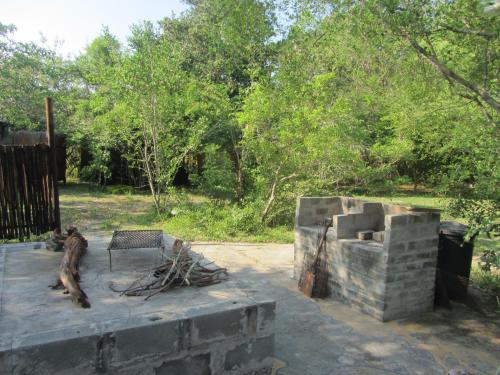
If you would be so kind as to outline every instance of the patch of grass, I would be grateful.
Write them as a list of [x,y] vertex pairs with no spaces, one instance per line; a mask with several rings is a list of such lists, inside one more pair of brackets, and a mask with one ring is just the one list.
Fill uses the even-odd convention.
[[177,209],[177,214],[174,216],[162,221],[162,227],[166,232],[171,233],[179,237],[191,240],[201,240],[263,242],[275,242],[288,243],[293,242],[293,234],[290,228],[285,226],[270,228],[260,224],[257,212],[247,207],[241,208],[235,205],[225,204],[215,204],[209,202],[194,205],[190,204],[183,205]]
[[395,194],[387,195],[357,195],[354,197],[372,201],[376,201],[385,203],[422,208],[437,209],[441,210],[441,220],[449,220],[463,222],[463,219],[451,216],[450,214],[446,212],[446,206],[450,200],[449,198],[437,197],[427,193],[421,193],[417,194],[400,192]]
[[471,273],[470,278],[473,283],[482,289],[497,296],[497,298],[500,294],[500,272],[497,268],[491,271],[483,271],[480,267],[477,262],[474,262],[471,269]]
[[74,224],[83,232],[88,231],[113,230],[113,222],[118,219],[124,221],[128,218],[134,217],[142,214],[148,210],[152,203],[151,199],[147,194],[140,192],[114,193],[102,188],[97,188],[91,185],[85,184],[76,184],[72,183],[61,187],[60,192],[61,219],[63,227],[69,224]]
[[474,242],[474,254],[479,255],[485,251],[488,250],[493,250],[499,253],[500,253],[500,241],[490,238],[488,238],[485,236],[477,238],[476,238]]
[[162,229],[165,233],[188,240],[242,241],[251,242],[274,242],[289,243],[293,242],[293,233],[290,227],[282,227],[268,228],[258,224],[258,219],[255,212],[247,208],[242,208],[226,203],[215,203],[202,196],[184,192],[177,194],[169,204],[174,214],[156,215],[151,197],[145,192],[139,192],[117,188],[96,188],[90,185],[82,184],[69,184],[61,188],[60,194],[62,225],[74,224],[84,233],[90,231],[102,231],[109,232],[120,229]]

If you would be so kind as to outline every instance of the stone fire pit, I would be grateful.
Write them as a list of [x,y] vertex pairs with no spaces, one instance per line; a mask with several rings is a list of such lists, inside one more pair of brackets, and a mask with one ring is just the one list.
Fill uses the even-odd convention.
[[423,211],[406,207],[365,201],[348,197],[300,197],[297,204],[295,226],[294,277],[299,278],[302,268],[305,254],[314,254],[318,245],[322,224],[327,217],[333,217],[333,223],[327,234],[325,251],[322,252],[322,272],[328,272],[329,294],[338,297],[344,302],[383,321],[402,318],[431,310],[434,302],[434,287],[438,248],[439,212],[432,210]]

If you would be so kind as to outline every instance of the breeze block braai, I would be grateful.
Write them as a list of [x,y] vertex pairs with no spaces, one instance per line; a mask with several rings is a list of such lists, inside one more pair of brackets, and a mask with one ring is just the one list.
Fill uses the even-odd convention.
[[295,250],[294,277],[299,279],[305,257],[315,253],[325,218],[333,216],[333,223],[327,234],[325,248],[322,252],[319,272],[328,272],[329,295],[338,297],[344,302],[382,321],[397,319],[432,310],[434,301],[434,289],[438,247],[438,235],[440,219],[439,210],[426,210],[366,201],[347,197],[300,197],[297,204],[295,223]]

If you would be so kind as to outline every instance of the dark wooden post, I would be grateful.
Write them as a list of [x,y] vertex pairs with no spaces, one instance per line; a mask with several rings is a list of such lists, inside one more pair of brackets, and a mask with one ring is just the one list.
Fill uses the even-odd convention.
[[46,129],[47,133],[47,137],[50,150],[50,161],[52,172],[53,195],[54,201],[54,217],[56,229],[57,228],[61,229],[60,210],[59,200],[58,183],[58,174],[56,160],[56,145],[54,131],[54,123],[53,114],[52,99],[46,96],[45,101]]

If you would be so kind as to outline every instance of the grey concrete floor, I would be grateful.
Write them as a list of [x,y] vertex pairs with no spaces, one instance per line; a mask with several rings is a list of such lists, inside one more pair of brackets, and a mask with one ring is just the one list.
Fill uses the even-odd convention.
[[62,252],[53,252],[43,249],[44,244],[26,243],[0,246],[0,349],[52,341],[61,340],[69,336],[74,337],[112,330],[125,329],[157,320],[173,320],[192,315],[197,311],[222,311],[242,304],[246,306],[256,300],[240,289],[235,278],[206,288],[180,288],[168,293],[162,293],[145,302],[143,297],[126,297],[110,289],[110,285],[119,290],[124,290],[135,280],[146,273],[151,266],[159,263],[158,252],[150,249],[140,249],[113,251],[113,273],[109,269],[107,246],[109,239],[89,238],[89,251],[81,258],[80,271],[82,278],[80,285],[89,297],[91,309],[84,309],[71,302],[69,295],[64,295],[62,290],[53,290],[47,285],[56,283]]
[[500,328],[498,320],[484,317],[463,305],[454,303],[452,311],[438,310],[415,318],[383,323],[352,309],[333,299],[317,300],[307,298],[297,291],[297,282],[292,278],[293,264],[293,245],[253,244],[212,244],[194,243],[193,249],[216,261],[219,265],[227,266],[240,288],[248,294],[263,293],[277,300],[276,323],[276,375],[390,374],[413,375],[447,374],[451,370],[462,370],[464,374],[498,374],[500,363]]
[[[386,374],[416,375],[446,374],[453,369],[462,369],[464,374],[497,374],[500,363],[500,327],[498,320],[484,317],[460,304],[454,304],[452,311],[440,310],[410,319],[383,323],[348,307],[333,299],[317,300],[307,298],[297,291],[297,281],[292,279],[293,265],[293,245],[210,243],[194,243],[192,248],[219,264],[229,268],[231,279],[227,287],[213,286],[215,292],[221,287],[219,298],[271,298],[277,301],[276,320],[275,375]],[[182,290],[186,304],[194,297],[213,293],[208,290]],[[90,237],[90,252],[94,246],[104,248],[109,238]],[[91,290],[89,294],[94,310],[99,313],[99,298],[104,300],[105,296],[92,295]],[[27,309],[26,314],[40,315],[49,303],[44,306],[36,306],[37,311]],[[58,301],[55,310],[67,310],[68,301]],[[52,315],[46,314],[40,324],[44,326],[52,320]],[[5,298],[0,304],[0,312],[8,308]],[[45,292],[47,283],[46,279],[39,282]],[[57,258],[60,254],[46,254],[47,257]],[[26,292],[41,287],[33,284]],[[236,296],[226,294],[233,287]],[[83,266],[90,270],[88,257]],[[82,273],[84,281],[88,279],[83,268]],[[51,303],[56,303],[51,292],[47,292],[51,295]],[[30,281],[21,277],[20,281],[24,283]],[[55,324],[64,324],[56,318]],[[147,306],[135,306],[137,310]],[[75,310],[75,314],[81,316],[81,312]],[[108,264],[104,263],[102,273]],[[30,267],[36,269],[37,263]],[[28,303],[20,300],[21,305]],[[16,319],[21,324],[23,319]]]

